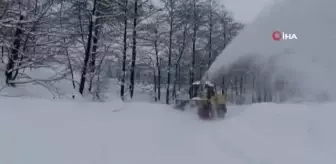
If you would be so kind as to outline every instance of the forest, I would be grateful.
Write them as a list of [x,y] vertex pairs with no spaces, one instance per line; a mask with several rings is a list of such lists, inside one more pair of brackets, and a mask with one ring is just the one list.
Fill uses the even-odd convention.
[[[217,57],[244,27],[243,23],[235,20],[233,15],[223,4],[215,0],[0,0],[0,61],[2,65],[0,70],[5,76],[6,87],[15,87],[19,85],[33,84],[50,87],[53,82],[63,80],[71,81],[72,88],[84,96],[90,95],[102,100],[102,95],[106,87],[118,88],[121,100],[132,99],[135,95],[134,89],[141,84],[150,86],[151,93],[154,101],[159,101],[169,104],[194,81],[199,80]],[[238,74],[229,79],[229,84],[237,95],[242,95],[245,90],[243,86],[245,76]],[[56,76],[45,78],[35,78],[26,74],[27,70],[50,69],[56,72]],[[105,79],[114,79],[118,81],[118,86],[110,86]],[[228,91],[228,79],[223,79],[223,90]]]

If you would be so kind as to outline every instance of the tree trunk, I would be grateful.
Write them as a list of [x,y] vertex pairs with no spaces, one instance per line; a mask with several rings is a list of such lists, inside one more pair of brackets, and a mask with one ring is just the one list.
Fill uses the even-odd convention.
[[224,49],[225,49],[228,43],[227,34],[227,25],[225,21],[222,26],[224,27],[222,27],[223,29],[223,45],[224,43],[223,48]]
[[161,98],[161,72],[160,63],[159,56],[158,43],[158,39],[157,37],[154,43],[155,54],[156,58],[156,62],[157,76],[157,97],[160,102]]
[[171,73],[171,65],[172,49],[172,44],[173,28],[173,21],[174,21],[173,17],[175,16],[173,16],[174,10],[173,12],[174,6],[173,1],[171,0],[170,3],[170,8],[171,10],[169,14],[170,16],[170,22],[169,39],[169,44],[168,61],[168,74],[167,78],[166,95],[166,104],[169,104],[170,96],[169,98],[170,94],[170,89]]
[[155,72],[155,68],[154,71],[153,77],[154,89],[154,99],[156,103],[158,99],[157,96],[157,76]]
[[158,96],[158,99],[160,102],[161,98],[161,70],[159,66],[158,71],[158,80],[157,78],[158,82],[158,86],[157,84],[158,90],[158,94],[157,92]]
[[[90,66],[90,70],[91,76],[89,90],[91,93],[92,89],[93,83],[95,75],[96,69],[96,58],[98,51],[98,43],[99,37],[98,39],[99,33],[99,19],[97,19],[95,23],[94,31],[93,42],[92,52],[91,57]],[[99,16],[99,14],[96,15]]]
[[239,83],[237,75],[236,75],[234,79],[235,83],[234,81],[235,85],[235,88],[236,96],[240,95],[239,94],[239,88],[238,87]]
[[125,91],[125,86],[126,70],[126,65],[127,49],[127,29],[128,25],[127,12],[128,0],[125,0],[124,17],[124,27],[123,44],[123,52],[122,69],[122,76],[121,83],[120,96],[123,101],[125,100],[125,95],[124,97]]
[[175,76],[174,80],[173,89],[173,97],[175,100],[177,96],[176,89],[177,84],[178,72],[178,64],[176,64],[175,67],[175,72],[174,76]]
[[130,83],[130,87],[129,88],[130,92],[130,96],[132,99],[134,94],[135,80],[135,73],[136,55],[136,46],[137,28],[136,30],[137,26],[138,6],[138,0],[135,0],[134,9],[133,27],[133,34],[132,38],[133,38],[132,57],[131,66]]
[[209,52],[208,52],[209,54],[208,59],[209,57],[208,62],[208,69],[210,68],[212,60],[212,37],[213,27],[212,12],[212,1],[210,0],[209,3],[210,3],[209,6],[210,13],[208,14],[210,15],[209,18],[209,44],[208,42],[209,46]]
[[178,76],[178,71],[180,64],[180,62],[184,53],[185,46],[186,42],[186,38],[187,30],[188,30],[186,26],[184,28],[182,41],[183,41],[181,46],[179,50],[179,53],[178,58],[175,64],[175,77],[173,87],[173,96],[175,100],[177,96],[176,91],[177,82]]
[[1,49],[2,53],[1,58],[1,62],[4,63],[4,58],[3,60],[4,56],[4,47],[2,45]]
[[[14,87],[13,83],[12,85],[11,82],[13,80],[15,80],[13,74],[15,65],[19,57],[19,53],[21,45],[21,35],[23,34],[22,25],[21,23],[18,23],[18,28],[16,29],[14,42],[13,43],[13,47],[15,47],[11,49],[11,54],[9,57],[8,63],[6,67],[6,73],[5,71],[6,80],[6,84]],[[25,18],[23,17],[25,16],[21,15],[19,20],[21,21]]]
[[255,82],[256,78],[253,74],[252,81],[252,92],[253,90],[252,97],[252,103],[255,103],[256,101],[256,97],[255,99],[256,95],[255,97],[256,93],[256,87]]
[[[74,77],[74,70],[71,62],[70,55],[68,49],[68,47],[65,47],[65,52],[67,56],[67,60],[69,69],[70,69],[71,79],[74,91],[75,89],[76,91],[76,85]],[[63,28],[63,24],[62,20],[63,14],[62,16],[63,12],[63,1],[61,2],[60,15],[60,22],[61,28]],[[35,12],[37,8],[37,0],[36,0],[35,7]],[[63,44],[67,43],[66,42],[66,38],[63,39]],[[72,95],[73,98],[75,98],[75,95]],[[34,53],[35,51],[35,46],[34,48]]]
[[222,94],[224,95],[226,92],[225,80],[225,76],[223,76],[222,81]]
[[[67,47],[66,50],[67,58],[68,62],[70,71],[72,84],[75,91],[76,87],[74,76],[74,72],[71,62],[69,52]],[[65,44],[65,40],[64,38],[64,42]]]
[[196,56],[196,37],[197,33],[196,32],[197,28],[196,21],[196,0],[193,0],[193,29],[192,46],[192,64],[190,74],[190,83],[189,81],[190,87],[194,81],[195,75],[195,66],[196,58],[195,60]]
[[[193,83],[195,79],[195,71],[196,55],[196,37],[197,33],[196,32],[197,28],[196,21],[196,0],[193,0],[193,28],[192,45],[192,63],[190,71],[190,76],[189,85],[190,87]],[[190,93],[194,93],[193,88],[191,88]],[[190,97],[193,95],[189,95]]]
[[243,76],[241,76],[240,79],[240,96],[244,95],[243,94],[243,84],[244,80],[243,82]]
[[178,85],[178,91],[181,91],[181,64],[179,64],[178,67],[178,82],[179,80]]
[[89,33],[87,41],[87,45],[85,53],[84,61],[81,76],[79,90],[80,94],[84,95],[84,90],[86,81],[87,69],[90,56],[91,52],[92,39],[93,33],[93,28],[94,22],[93,17],[96,14],[96,4],[97,0],[94,0],[93,8],[91,13],[92,13],[93,16],[92,15],[89,25]]

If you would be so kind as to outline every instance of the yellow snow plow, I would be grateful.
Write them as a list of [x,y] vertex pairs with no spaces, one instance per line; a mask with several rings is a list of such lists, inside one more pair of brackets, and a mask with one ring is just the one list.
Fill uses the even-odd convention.
[[175,106],[175,108],[182,110],[184,110],[187,106],[192,107],[196,107],[200,118],[204,119],[223,118],[227,112],[226,107],[226,103],[225,96],[221,94],[221,93],[217,91],[215,85],[208,81],[203,82],[199,81],[196,81],[190,86],[189,91],[189,97],[187,98],[180,98],[176,99]]

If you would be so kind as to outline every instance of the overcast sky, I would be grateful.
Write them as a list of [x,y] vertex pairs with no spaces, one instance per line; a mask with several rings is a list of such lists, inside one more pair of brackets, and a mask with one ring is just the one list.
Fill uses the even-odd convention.
[[218,0],[220,1],[231,11],[236,19],[245,22],[243,23],[248,23],[252,21],[255,17],[263,8],[265,6],[270,2],[274,1],[272,0]]

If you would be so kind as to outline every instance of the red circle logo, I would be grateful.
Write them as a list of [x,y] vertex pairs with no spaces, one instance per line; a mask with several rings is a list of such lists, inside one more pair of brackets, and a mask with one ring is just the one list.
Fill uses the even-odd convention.
[[274,31],[272,34],[272,36],[273,40],[278,41],[280,41],[282,38],[282,33],[279,31]]

